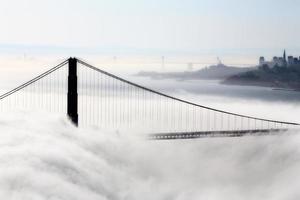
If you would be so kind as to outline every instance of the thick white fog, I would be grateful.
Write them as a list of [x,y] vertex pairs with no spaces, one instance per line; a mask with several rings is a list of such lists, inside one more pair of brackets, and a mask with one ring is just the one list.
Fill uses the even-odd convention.
[[129,132],[108,132],[104,130],[75,128],[66,120],[65,116],[49,115],[45,113],[28,113],[20,112],[12,115],[8,114],[0,114],[0,169],[0,199],[22,199],[26,200],[45,199],[110,199],[114,200],[121,199],[139,200],[144,199],[175,199],[179,200],[220,199],[238,200],[243,199],[299,199],[300,136],[293,133],[287,135],[233,138],[222,138],[174,141],[148,141]]
[[[274,200],[299,199],[300,161],[300,131],[292,130],[287,133],[270,136],[231,138],[208,138],[192,140],[152,141],[145,139],[138,130],[134,132],[125,130],[109,131],[93,127],[89,128],[75,128],[66,118],[64,114],[60,115],[51,113],[31,111],[20,111],[5,113],[1,110],[0,115],[0,199],[25,200],[65,200],[102,200],[197,200],[201,199],[210,200],[226,199],[231,200],[251,200],[270,199]],[[167,80],[140,80],[136,77],[129,77],[134,81],[163,92],[204,105],[233,112],[277,120],[300,122],[299,118],[300,106],[299,102],[300,96],[298,92],[284,91],[277,91],[267,88],[228,86],[218,85],[216,81],[182,82]],[[6,91],[7,87],[1,86],[0,90]]]

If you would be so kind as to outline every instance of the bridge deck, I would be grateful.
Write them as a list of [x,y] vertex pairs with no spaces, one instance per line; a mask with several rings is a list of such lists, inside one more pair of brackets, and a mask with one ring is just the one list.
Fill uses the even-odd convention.
[[195,139],[199,138],[218,137],[239,137],[249,135],[257,135],[255,136],[264,135],[270,135],[277,134],[283,132],[285,132],[289,129],[258,129],[256,130],[245,130],[225,131],[214,131],[194,132],[183,132],[165,133],[149,134],[148,137],[151,140],[165,140],[186,139]]

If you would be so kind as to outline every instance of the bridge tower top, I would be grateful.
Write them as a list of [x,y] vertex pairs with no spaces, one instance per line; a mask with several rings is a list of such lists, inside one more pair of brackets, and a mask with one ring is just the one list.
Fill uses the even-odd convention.
[[70,57],[68,60],[68,65],[69,63],[68,70],[68,90],[67,99],[68,103],[67,104],[67,112],[68,116],[73,123],[77,126],[78,126],[78,94],[77,90],[78,86],[77,79],[77,59],[75,58]]

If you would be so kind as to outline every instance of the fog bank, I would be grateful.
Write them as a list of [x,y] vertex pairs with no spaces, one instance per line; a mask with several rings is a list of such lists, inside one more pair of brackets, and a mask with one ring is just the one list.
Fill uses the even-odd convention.
[[286,136],[273,136],[230,138],[222,138],[176,141],[147,141],[128,132],[108,132],[104,130],[92,129],[76,129],[63,116],[49,115],[45,118],[45,113],[34,114],[21,112],[16,115],[0,115],[0,199],[56,199],[113,199],[148,200],[159,199],[195,200],[204,199],[276,199],[298,199],[300,195],[298,188],[300,175],[299,171],[300,163],[300,137],[296,134],[290,134]]

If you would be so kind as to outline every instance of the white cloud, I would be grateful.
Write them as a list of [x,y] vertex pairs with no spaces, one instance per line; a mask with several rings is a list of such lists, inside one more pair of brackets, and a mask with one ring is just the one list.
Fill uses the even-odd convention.
[[188,141],[145,141],[139,138],[133,137],[131,133],[124,133],[118,134],[99,130],[77,129],[73,127],[61,116],[26,113],[0,115],[0,199],[125,199],[176,199],[181,200],[192,199],[297,199],[300,195],[298,188],[299,181],[299,145],[300,137],[296,135],[284,136],[207,139]]

